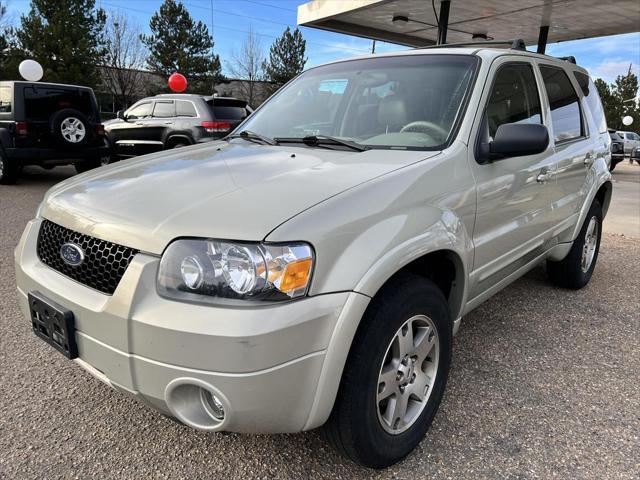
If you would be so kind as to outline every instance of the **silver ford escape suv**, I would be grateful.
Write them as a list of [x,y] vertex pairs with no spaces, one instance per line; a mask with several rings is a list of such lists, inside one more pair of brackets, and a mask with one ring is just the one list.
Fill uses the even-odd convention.
[[191,427],[202,430],[265,433],[307,431],[324,425],[329,440],[345,455],[364,466],[382,468],[402,459],[423,439],[440,405],[451,365],[453,337],[463,316],[533,267],[544,262],[551,282],[570,290],[586,286],[595,269],[604,218],[611,198],[610,139],[598,94],[586,71],[570,62],[516,49],[447,46],[358,58],[309,69],[280,90],[224,140],[157,153],[105,167],[62,182],[50,190],[20,240],[15,256],[20,305],[35,334],[104,382]]

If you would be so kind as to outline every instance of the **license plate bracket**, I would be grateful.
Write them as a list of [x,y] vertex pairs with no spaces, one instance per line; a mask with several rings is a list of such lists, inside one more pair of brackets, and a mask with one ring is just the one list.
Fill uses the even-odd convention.
[[75,337],[75,325],[73,313],[51,300],[47,298],[39,292],[35,291],[28,294],[28,299],[33,331],[36,335],[55,348],[70,359],[78,357],[78,352]]

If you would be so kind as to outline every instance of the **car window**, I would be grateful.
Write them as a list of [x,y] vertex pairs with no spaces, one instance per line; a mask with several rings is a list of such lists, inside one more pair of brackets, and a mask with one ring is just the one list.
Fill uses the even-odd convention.
[[389,149],[393,148],[438,149],[445,145],[454,131],[475,73],[478,59],[471,55],[404,55],[389,57],[379,57],[339,62],[309,69],[282,88],[248,118],[243,127],[270,137],[298,140],[310,135],[327,135],[357,142],[372,148]]
[[640,136],[638,134],[634,133],[633,136],[634,136],[634,140],[640,140]]
[[12,95],[13,89],[9,86],[0,86],[0,113],[10,113],[12,110]]
[[566,141],[583,136],[583,129],[578,96],[567,75],[562,69],[553,67],[543,66],[540,67],[551,110],[551,120],[553,127],[555,143]]
[[500,125],[510,123],[531,123],[538,124],[542,123],[540,99],[532,66],[528,64],[508,64],[500,68],[495,77],[491,94],[487,106],[486,114],[490,138],[494,137]]
[[68,89],[51,86],[39,85],[31,87],[25,87],[23,91],[24,95],[25,115],[27,120],[38,121],[42,121],[49,120],[54,113],[63,109],[74,109],[85,115],[90,119],[95,120],[95,113],[94,103],[90,91],[82,89]]
[[175,116],[175,110],[173,101],[156,101],[154,107],[152,116],[155,118],[169,118]]
[[197,117],[197,113],[194,104],[189,101],[182,101],[178,100],[176,103],[176,116],[181,117]]
[[227,120],[242,120],[248,116],[250,112],[248,111],[246,102],[241,100],[233,99],[217,98],[217,97],[206,102],[213,107],[213,114],[216,119]]
[[603,133],[607,131],[607,125],[604,110],[597,90],[594,83],[588,75],[575,71],[573,73],[584,95],[589,110],[597,126],[600,133]]
[[145,102],[136,105],[131,108],[127,113],[127,117],[132,118],[142,118],[147,117],[151,115],[151,106],[152,106],[151,102]]

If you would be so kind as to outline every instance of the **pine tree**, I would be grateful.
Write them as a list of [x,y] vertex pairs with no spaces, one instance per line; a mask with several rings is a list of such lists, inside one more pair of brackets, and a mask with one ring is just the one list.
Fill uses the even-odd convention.
[[270,49],[269,60],[265,63],[264,68],[267,79],[275,83],[279,86],[285,83],[303,71],[305,65],[307,60],[305,56],[306,42],[297,27],[292,33],[288,26],[287,28],[279,38],[275,40]]
[[100,82],[97,66],[103,63],[105,53],[103,33],[106,17],[104,10],[95,8],[95,0],[31,0],[30,12],[26,15],[21,16],[20,25],[13,33],[15,37],[15,44],[10,52],[9,68],[11,74],[17,77],[17,65],[23,60],[29,58],[36,60],[42,65],[44,72],[43,81],[85,85],[96,87]]
[[0,1],[0,79],[5,79],[5,63],[8,49],[9,45],[7,39],[7,35],[8,33],[3,21],[6,13],[6,4]]
[[[627,130],[640,131],[640,105],[637,99],[639,87],[638,78],[633,72],[630,64],[627,74],[618,76],[613,84],[609,85],[602,79],[595,79],[595,84],[603,104],[608,127],[617,130]],[[623,117],[630,115],[634,121],[631,126],[625,126],[622,122]]]
[[200,21],[195,22],[183,4],[174,0],[165,0],[158,11],[152,17],[150,23],[151,35],[141,37],[150,52],[147,62],[150,69],[167,78],[174,72],[179,72],[186,76],[189,82],[188,91],[194,93],[213,93],[213,85],[220,82],[223,78],[219,56],[211,53],[214,43],[206,25]]

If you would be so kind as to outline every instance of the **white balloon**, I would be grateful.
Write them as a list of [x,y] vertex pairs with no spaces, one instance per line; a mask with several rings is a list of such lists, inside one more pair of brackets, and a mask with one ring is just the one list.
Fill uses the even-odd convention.
[[43,76],[43,68],[38,62],[34,60],[29,59],[21,62],[19,66],[19,73],[25,80],[30,81],[36,82],[40,80]]
[[632,124],[633,122],[633,117],[632,117],[628,115],[624,117],[623,117],[622,121],[625,126],[628,126]]

